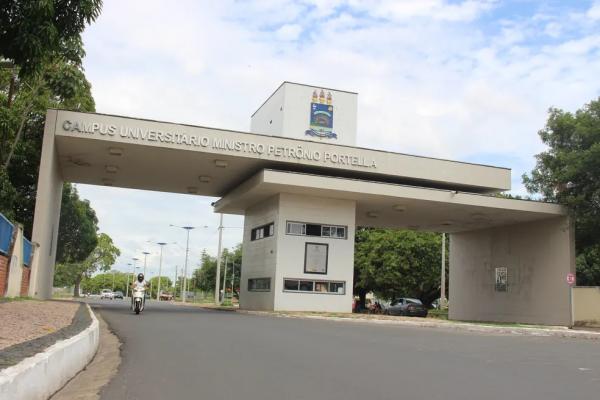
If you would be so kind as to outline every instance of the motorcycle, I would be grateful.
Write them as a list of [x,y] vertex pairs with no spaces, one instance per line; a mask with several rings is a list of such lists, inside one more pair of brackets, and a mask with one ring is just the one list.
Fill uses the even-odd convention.
[[142,310],[143,312],[145,300],[144,299],[145,293],[145,289],[141,288],[135,288],[133,289],[132,298],[133,296],[132,305],[132,310],[137,314],[139,314]]

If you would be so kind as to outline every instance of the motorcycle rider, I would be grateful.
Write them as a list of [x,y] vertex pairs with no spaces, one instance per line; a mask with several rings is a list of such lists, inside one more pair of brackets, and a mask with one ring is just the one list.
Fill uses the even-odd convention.
[[[149,284],[144,278],[144,274],[140,272],[137,276],[137,280],[132,282],[131,285],[131,294],[132,292],[131,302],[132,308],[133,306],[133,302],[134,298],[133,295],[133,291],[136,289],[141,289],[145,291],[149,285]],[[145,306],[145,294],[143,300]]]

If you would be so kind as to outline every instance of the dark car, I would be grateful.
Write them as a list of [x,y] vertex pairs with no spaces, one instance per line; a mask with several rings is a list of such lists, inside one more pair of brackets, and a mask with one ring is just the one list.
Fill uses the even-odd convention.
[[391,304],[385,309],[385,313],[389,315],[410,316],[426,317],[428,313],[427,309],[420,300],[411,298],[400,298],[391,302]]
[[123,299],[124,297],[123,298],[123,293],[120,291],[116,291],[115,293],[114,291],[114,295],[113,298],[115,299],[120,298],[118,299]]

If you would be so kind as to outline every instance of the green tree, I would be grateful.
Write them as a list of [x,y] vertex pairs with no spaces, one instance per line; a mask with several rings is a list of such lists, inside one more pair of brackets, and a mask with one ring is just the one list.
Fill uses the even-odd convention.
[[523,175],[523,182],[529,192],[541,196],[543,200],[561,203],[568,207],[575,223],[576,233],[577,273],[577,285],[600,285],[600,97],[573,113],[554,108],[550,109],[545,127],[539,131],[539,136],[548,149],[536,155],[536,165],[530,175]]
[[402,297],[414,297],[420,299],[424,304],[428,305],[440,295],[441,234],[436,233],[363,228],[357,231],[356,238],[355,252],[354,291],[359,297],[363,306],[365,297],[368,292],[373,291],[377,296],[387,299]]
[[74,285],[74,296],[78,297],[80,293],[80,285],[83,279],[91,277],[96,271],[108,271],[114,263],[116,259],[120,254],[120,250],[114,245],[112,240],[106,233],[99,233],[97,240],[97,245],[89,255],[81,262],[69,262],[56,265],[55,282],[55,286],[67,286]]
[[71,1],[49,0],[31,1],[5,0],[0,8],[0,98],[0,212],[23,224],[25,229],[25,235],[30,237],[36,196],[36,190],[46,110],[52,108],[86,111],[95,111],[89,83],[85,78],[81,64],[84,53],[80,35],[86,25],[90,23],[98,16],[101,6],[101,0],[75,0]]
[[116,291],[121,291],[124,295],[127,291],[127,285],[134,279],[132,274],[113,270],[108,272],[100,273],[90,277],[85,277],[82,279],[80,288],[83,293],[90,293],[99,294],[102,289],[110,289]]
[[67,182],[63,187],[57,250],[57,262],[63,264],[78,263],[84,261],[95,248],[98,242],[97,227],[98,221],[95,212],[90,205],[89,201],[80,199],[76,188]]
[[72,47],[81,47],[81,34],[87,25],[94,21],[100,15],[102,0],[39,0],[35,1],[13,0],[3,0],[0,11],[0,54],[5,60],[9,60],[21,69],[22,74],[32,74],[39,70],[40,66],[50,57],[55,57],[59,56],[80,64],[82,53],[73,53]]
[[[231,291],[231,278],[234,273],[234,295],[239,297],[239,290],[241,269],[242,251],[242,245],[238,244],[234,249],[223,249],[220,275],[221,279],[221,286],[223,285],[222,281],[225,271],[225,260],[227,260],[227,279],[226,286],[227,290]],[[216,274],[217,258],[211,256],[204,250],[201,257],[201,266],[193,272],[194,281],[197,289],[207,292],[214,291],[216,278]]]

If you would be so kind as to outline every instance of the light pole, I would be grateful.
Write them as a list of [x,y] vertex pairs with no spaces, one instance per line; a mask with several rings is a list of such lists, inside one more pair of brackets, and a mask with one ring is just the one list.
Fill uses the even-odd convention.
[[151,254],[150,253],[146,251],[145,251],[141,253],[145,254],[144,255],[144,277],[146,280],[146,276],[147,260],[147,255]]
[[[226,293],[226,280],[227,272],[228,258],[226,255],[225,260],[224,272],[223,281],[223,296],[221,302],[223,302],[225,301]],[[218,266],[217,268],[219,268]],[[219,304],[221,304],[220,302]]]
[[[127,279],[126,292],[125,297],[128,297],[129,282],[130,276],[131,275],[127,274]],[[131,263],[129,263],[126,265],[130,266],[133,264]]]
[[[133,268],[132,272],[133,276],[133,280],[135,280],[135,275],[136,263],[139,259],[135,257],[132,258],[133,261]],[[129,283],[129,279],[128,278],[128,283],[127,294],[128,294]],[[128,265],[132,265],[132,264],[128,264]],[[125,296],[127,297],[129,296]]]
[[218,241],[217,267],[216,270],[215,294],[215,305],[221,305],[220,294],[220,271],[222,251],[222,243],[223,221],[223,215],[221,212],[220,216],[220,220],[218,230],[219,230]]
[[157,291],[156,299],[159,300],[160,294],[161,280],[162,264],[163,254],[163,250],[164,246],[168,243],[164,242],[160,242],[156,243],[160,246],[160,254],[159,271],[159,275]]
[[196,228],[197,227],[189,226],[180,226],[172,225],[173,224],[169,225],[173,227],[178,227],[183,229],[186,230],[187,234],[186,245],[186,251],[184,269],[183,285],[182,302],[186,303],[187,273],[187,269],[189,250],[189,239],[190,231]]
[[112,290],[114,293],[115,285],[115,272],[117,271],[113,270],[112,271],[113,278],[112,281]]
[[445,237],[445,233],[442,233],[442,245],[441,280],[441,293],[439,303],[439,308],[442,309],[445,307],[446,301],[445,287],[446,283],[445,284],[446,279],[445,262],[446,262],[445,258],[446,242]]

